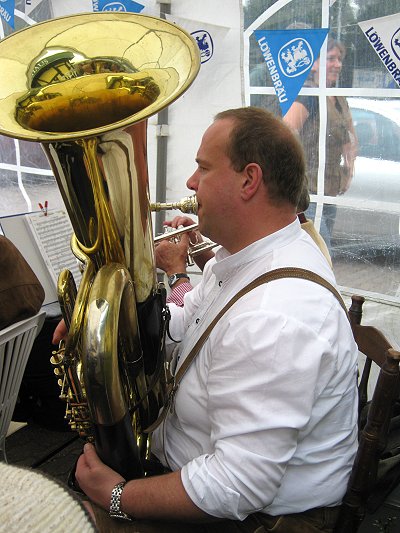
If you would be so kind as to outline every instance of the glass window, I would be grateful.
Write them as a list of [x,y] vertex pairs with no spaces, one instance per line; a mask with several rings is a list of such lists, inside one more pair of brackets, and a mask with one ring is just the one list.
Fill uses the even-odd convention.
[[29,167],[47,169],[51,169],[47,158],[40,144],[32,142],[25,141],[19,140],[20,161],[22,166]]
[[[61,208],[63,204],[55,180],[52,175],[49,164],[40,144],[18,140],[0,136],[0,217],[10,215],[38,210],[38,202],[42,203],[47,200],[50,208]],[[51,0],[42,0],[29,15],[29,19],[36,22],[44,21],[52,17]],[[25,0],[16,0],[15,5],[15,31],[25,28],[29,23],[19,14],[25,12]],[[0,23],[3,37],[12,33],[12,28],[1,19]]]
[[16,165],[16,140],[7,137],[0,136],[0,162],[2,163]]
[[[338,283],[349,290],[367,292],[400,304],[400,271],[400,95],[398,87],[359,26],[359,22],[400,13],[400,0],[390,0],[382,3],[358,0],[326,2],[319,0],[295,0],[283,2],[263,2],[259,0],[248,0],[243,3],[245,65],[248,69],[246,103],[268,109],[278,115],[282,115],[269,72],[253,32],[259,30],[329,27],[328,38],[295,102],[283,118],[299,135],[305,151],[311,204],[306,216],[312,219],[329,246]],[[319,71],[319,62],[326,67],[326,72]]]

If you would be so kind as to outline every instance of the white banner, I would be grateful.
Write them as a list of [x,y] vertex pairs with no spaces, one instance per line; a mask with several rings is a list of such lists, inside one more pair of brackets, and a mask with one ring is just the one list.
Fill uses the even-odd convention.
[[388,16],[361,22],[360,21],[359,26],[389,73],[392,77],[398,86],[400,86],[400,14],[396,14]]
[[172,201],[187,195],[186,181],[196,168],[195,159],[202,135],[211,122],[216,113],[225,109],[242,106],[244,102],[241,72],[241,38],[240,17],[241,9],[239,0],[221,0],[217,2],[210,0],[199,2],[195,0],[172,0],[171,5],[172,16],[168,18],[190,33],[199,45],[202,58],[202,62],[199,74],[189,90],[169,107],[169,129],[167,171],[167,199]]
[[[62,16],[80,13],[85,12],[93,12],[93,0],[50,0],[51,2],[54,17]],[[159,14],[160,8],[157,0],[140,0],[139,3],[145,6],[141,13],[156,16]]]

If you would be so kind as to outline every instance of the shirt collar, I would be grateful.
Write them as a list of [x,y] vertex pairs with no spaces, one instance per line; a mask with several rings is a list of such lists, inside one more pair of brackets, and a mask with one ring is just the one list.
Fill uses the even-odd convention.
[[293,222],[281,229],[254,242],[238,252],[234,254],[230,254],[224,247],[219,248],[215,255],[215,262],[212,268],[213,273],[218,277],[226,275],[241,266],[251,262],[272,252],[277,249],[287,245],[297,239],[301,234],[301,226],[297,217]]

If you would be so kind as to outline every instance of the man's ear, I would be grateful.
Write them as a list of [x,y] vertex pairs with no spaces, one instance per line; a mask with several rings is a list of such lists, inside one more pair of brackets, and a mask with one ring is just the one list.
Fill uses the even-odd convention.
[[250,200],[256,193],[261,185],[263,185],[262,169],[258,164],[254,163],[249,163],[243,171],[243,177],[241,191],[241,196],[243,200]]

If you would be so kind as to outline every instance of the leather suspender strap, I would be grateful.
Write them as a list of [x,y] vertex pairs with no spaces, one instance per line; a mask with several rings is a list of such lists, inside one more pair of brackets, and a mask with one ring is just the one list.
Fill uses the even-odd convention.
[[168,394],[167,401],[157,420],[143,432],[150,433],[156,429],[164,420],[169,410],[172,406],[175,394],[183,377],[200,350],[213,329],[222,316],[243,296],[255,288],[261,285],[277,279],[288,278],[306,279],[322,286],[329,290],[336,298],[345,312],[348,319],[349,317],[346,306],[339,292],[326,280],[317,274],[309,270],[295,267],[283,267],[268,272],[259,276],[239,291],[220,311],[214,318],[200,337],[190,352],[185,359],[170,383],[168,387]]

